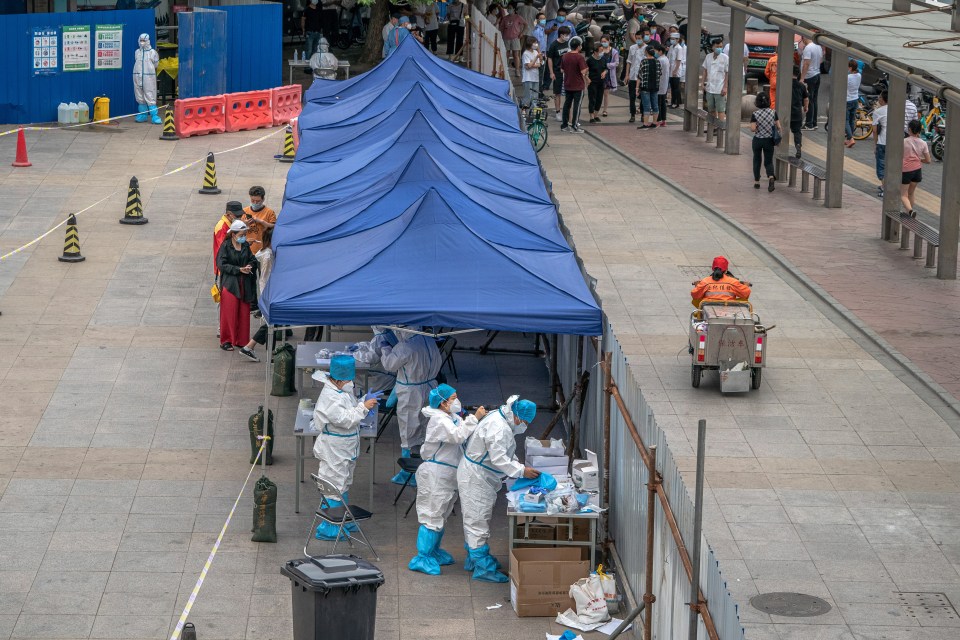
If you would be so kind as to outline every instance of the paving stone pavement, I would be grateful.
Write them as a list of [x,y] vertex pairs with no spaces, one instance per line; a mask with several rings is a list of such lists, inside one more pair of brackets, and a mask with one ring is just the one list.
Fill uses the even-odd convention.
[[[633,126],[595,126],[590,129],[663,173],[655,178],[589,136],[562,133],[551,121],[549,146],[540,154],[581,257],[597,282],[603,304],[635,375],[692,487],[697,419],[708,419],[705,535],[715,550],[750,639],[867,638],[925,639],[957,637],[960,618],[925,619],[912,616],[900,600],[900,592],[936,592],[960,603],[959,548],[953,533],[960,520],[960,439],[949,424],[903,381],[903,371],[886,368],[868,342],[847,334],[831,320],[832,312],[803,290],[794,290],[754,245],[734,236],[701,207],[661,182],[673,166],[697,167],[692,179],[713,186],[743,159],[712,155],[713,149],[688,152],[680,136],[669,131],[640,132]],[[720,395],[716,375],[706,375],[700,389],[691,389],[686,343],[691,273],[706,273],[712,257],[722,253],[731,259],[731,269],[754,283],[754,307],[767,324],[777,323],[768,343],[768,364],[761,389],[742,395]],[[800,619],[771,616],[748,605],[752,595],[790,590],[824,598],[833,608],[826,616]],[[776,216],[782,228],[791,223],[784,207],[767,214],[767,204],[794,198],[778,192],[739,200],[736,215]],[[807,229],[794,222],[793,242],[781,248],[785,253],[795,244],[808,245]],[[925,287],[922,268],[907,263],[903,267]],[[825,253],[835,266],[844,256]],[[888,247],[875,242],[872,251],[887,252]],[[679,192],[697,190],[682,183]],[[740,180],[752,192],[752,181]]]
[[[155,182],[148,178],[270,133],[261,131],[160,142],[158,127],[128,124],[113,132],[28,132],[31,169],[0,168],[0,187],[7,205],[0,217],[0,255],[33,239],[65,216],[117,190],[106,203],[78,216],[83,264],[62,264],[63,229],[0,265],[0,563],[0,638],[98,638],[151,639],[168,638],[249,469],[248,417],[263,400],[265,367],[217,349],[215,307],[210,300],[212,229],[228,199],[244,200],[251,184],[264,185],[270,205],[279,206],[288,166],[274,160],[282,135],[233,154],[217,154],[218,196],[199,195],[203,163]],[[251,485],[240,504],[190,617],[203,640],[249,638],[281,640],[292,637],[290,582],[278,572],[282,562],[300,556],[317,491],[304,483],[300,515],[293,508],[295,397],[270,401],[277,418],[276,462],[267,473],[279,486],[278,545],[250,543]],[[543,638],[547,619],[517,619],[509,604],[492,611],[486,606],[505,602],[510,586],[477,583],[456,566],[435,578],[407,571],[406,563],[414,553],[416,516],[401,517],[414,493],[408,491],[396,508],[391,505],[397,487],[388,483],[400,446],[390,430],[377,449],[377,490],[370,510],[377,514],[368,532],[381,556],[386,582],[379,592],[377,638],[384,640],[431,638]],[[460,380],[454,382],[467,402],[494,405],[516,390],[543,404],[549,399],[546,366],[532,357],[456,354]],[[120,226],[130,175],[139,177],[148,225]],[[366,506],[369,457],[361,458],[352,497]],[[460,521],[454,517],[444,540],[455,557],[463,559]],[[505,518],[497,518],[492,550],[506,563]],[[501,336],[497,345],[532,347],[532,337]],[[0,137],[0,157],[12,157],[14,136]],[[550,412],[542,411],[540,427],[550,421]],[[481,339],[463,335],[461,345]]]

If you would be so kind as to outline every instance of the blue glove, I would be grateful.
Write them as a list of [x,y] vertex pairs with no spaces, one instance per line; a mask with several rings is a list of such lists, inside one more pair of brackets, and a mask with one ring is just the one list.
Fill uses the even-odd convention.
[[347,351],[351,353],[355,352],[359,350],[359,345],[355,344],[351,345],[347,348]]
[[560,637],[559,635],[559,640],[574,640],[577,636],[576,634],[568,629]]
[[539,487],[544,489],[549,492],[554,490],[557,486],[556,480],[551,474],[545,473],[541,473],[537,478],[531,479],[521,477],[521,478],[515,481],[510,490],[515,491],[535,487]]
[[391,408],[396,407],[398,400],[395,387],[391,392],[385,405],[387,408]]
[[382,391],[380,392],[370,392],[365,395],[364,400],[365,402],[371,399],[379,400],[382,397],[383,393]]

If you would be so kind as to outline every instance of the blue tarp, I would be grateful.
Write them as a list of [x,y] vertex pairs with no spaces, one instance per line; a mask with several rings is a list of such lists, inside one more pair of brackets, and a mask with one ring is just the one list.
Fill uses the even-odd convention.
[[410,37],[386,60],[371,71],[343,82],[315,82],[307,94],[297,158],[288,175],[283,206],[272,238],[277,260],[260,306],[270,323],[300,325],[357,324],[402,324],[589,335],[601,334],[601,313],[581,274],[574,255],[559,229],[556,210],[544,186],[536,155],[519,124],[507,81],[487,77],[439,60]]

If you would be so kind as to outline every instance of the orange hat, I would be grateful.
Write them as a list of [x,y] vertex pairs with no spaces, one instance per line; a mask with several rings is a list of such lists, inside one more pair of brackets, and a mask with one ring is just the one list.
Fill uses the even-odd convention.
[[712,265],[712,269],[720,269],[725,272],[728,270],[729,265],[728,260],[722,256],[718,256],[714,258]]

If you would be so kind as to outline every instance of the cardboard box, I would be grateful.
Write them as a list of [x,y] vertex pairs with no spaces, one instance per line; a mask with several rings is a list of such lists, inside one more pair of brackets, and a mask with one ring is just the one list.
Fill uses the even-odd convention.
[[581,550],[574,548],[513,548],[511,552],[510,560],[511,598],[515,611],[519,617],[552,617],[568,608],[575,608],[575,603],[569,596],[569,587],[576,581],[589,575],[589,562],[581,559]]
[[553,541],[557,539],[557,534],[556,527],[551,523],[540,522],[531,520],[529,527],[524,520],[518,519],[515,532],[515,538],[523,540],[530,540]]
[[[555,540],[562,541],[590,541],[590,520],[582,518],[557,518],[558,522],[555,525],[556,536]],[[572,528],[572,539],[571,536],[571,526]]]

